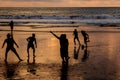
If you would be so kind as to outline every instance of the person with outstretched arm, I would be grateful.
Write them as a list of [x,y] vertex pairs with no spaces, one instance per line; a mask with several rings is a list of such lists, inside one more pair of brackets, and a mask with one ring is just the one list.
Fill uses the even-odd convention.
[[22,60],[19,56],[15,48],[14,47],[14,43],[19,49],[19,47],[15,41],[14,42],[13,36],[9,33],[8,32],[7,37],[4,41],[2,47],[3,48],[6,42],[7,44],[7,46],[5,54],[5,61],[7,61],[7,56],[9,51],[12,50],[20,61],[22,61]]
[[69,43],[67,37],[66,39],[66,34],[61,34],[61,36],[60,37],[55,34],[51,31],[49,32],[52,33],[60,42],[60,54],[63,62],[67,62],[70,57],[68,55],[68,47]]

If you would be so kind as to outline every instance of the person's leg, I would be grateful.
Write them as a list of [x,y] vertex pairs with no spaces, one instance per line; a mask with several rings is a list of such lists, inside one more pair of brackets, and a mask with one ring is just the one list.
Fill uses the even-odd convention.
[[67,52],[64,54],[66,54],[65,57],[66,63],[68,61],[68,57],[69,57]]
[[65,56],[61,56],[63,62],[65,62],[64,57]]
[[15,49],[15,48],[10,49],[13,51],[20,61],[22,61],[22,60],[19,56],[16,50]]
[[35,48],[33,44],[31,47],[33,50],[33,57],[35,57]]
[[10,49],[8,48],[6,48],[5,57],[5,61],[7,61],[7,55]]
[[65,62],[64,59],[64,54],[63,49],[60,49],[60,54],[63,62]]
[[33,48],[33,55],[35,58],[35,48]]
[[28,56],[29,58],[29,51],[30,47],[28,45],[27,50]]
[[87,41],[88,40],[84,39],[85,46],[87,46]]
[[74,45],[76,45],[76,41],[75,40],[76,38],[74,36]]
[[29,64],[29,59],[30,59],[28,55],[27,63]]
[[64,54],[65,54],[65,58],[66,62],[67,62],[69,58],[70,58],[68,54],[68,50],[66,50]]
[[78,37],[77,36],[77,40],[80,46],[80,41]]

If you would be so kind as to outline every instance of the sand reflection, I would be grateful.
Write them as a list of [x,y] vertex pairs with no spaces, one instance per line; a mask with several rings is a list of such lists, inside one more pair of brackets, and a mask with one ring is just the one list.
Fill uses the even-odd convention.
[[27,64],[28,62],[27,66],[28,64],[27,72],[29,72],[34,75],[35,75],[37,70],[36,69],[35,57],[33,57],[33,60],[31,64],[30,62],[30,58],[28,56]]
[[19,74],[18,67],[21,61],[20,61],[16,63],[8,63],[6,60],[5,65],[5,71],[4,75],[6,79],[11,79],[11,80],[15,78],[17,78],[15,77]]

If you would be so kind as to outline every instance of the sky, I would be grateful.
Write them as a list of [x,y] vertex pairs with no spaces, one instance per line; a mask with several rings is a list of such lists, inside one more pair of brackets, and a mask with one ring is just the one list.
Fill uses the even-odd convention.
[[120,0],[0,0],[0,7],[120,7]]

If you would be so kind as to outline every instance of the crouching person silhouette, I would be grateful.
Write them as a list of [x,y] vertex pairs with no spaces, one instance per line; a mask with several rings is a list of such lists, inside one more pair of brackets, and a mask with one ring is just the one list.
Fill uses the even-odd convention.
[[7,56],[9,51],[12,50],[21,62],[22,60],[19,56],[15,48],[14,49],[14,44],[18,47],[19,47],[15,41],[14,42],[13,36],[9,33],[8,32],[7,37],[4,41],[4,44],[3,42],[2,49],[4,46],[6,42],[7,44],[7,46],[5,54],[5,61],[7,61]]
[[35,57],[35,45],[37,49],[37,44],[34,32],[32,35],[33,36],[28,37],[27,39],[28,43],[27,47],[28,59],[29,57],[29,49],[32,48],[33,50],[33,57]]
[[60,54],[63,62],[67,62],[70,57],[68,55],[68,44],[69,46],[68,39],[66,38],[66,34],[61,34],[61,36],[59,37],[51,31],[49,32],[52,33],[60,42]]

